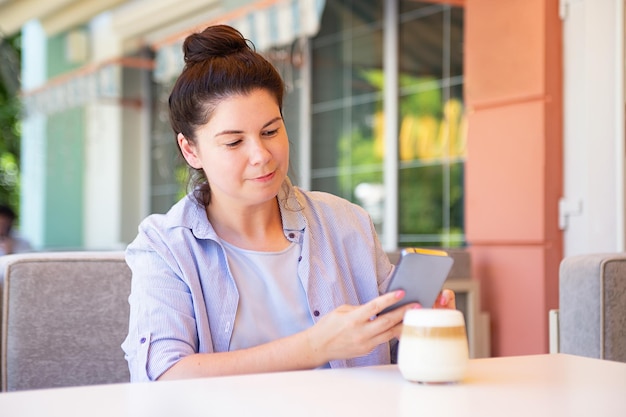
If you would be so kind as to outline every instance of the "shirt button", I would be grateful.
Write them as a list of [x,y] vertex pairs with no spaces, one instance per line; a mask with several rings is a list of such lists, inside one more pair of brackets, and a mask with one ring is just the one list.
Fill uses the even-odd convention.
[[295,238],[295,233],[291,232],[292,233],[289,233],[288,237],[292,239]]
[[318,317],[320,314],[321,313],[317,310],[316,309],[313,313],[315,317]]
[[146,342],[146,338],[144,337],[143,336],[140,340],[140,343],[143,344]]
[[302,259],[302,256],[299,256],[298,261],[299,263]]

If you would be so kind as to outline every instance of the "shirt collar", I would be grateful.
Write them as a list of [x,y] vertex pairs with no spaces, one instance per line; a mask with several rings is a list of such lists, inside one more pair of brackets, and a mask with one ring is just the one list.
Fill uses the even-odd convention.
[[293,186],[289,178],[285,178],[278,195],[278,200],[284,233],[288,240],[300,243],[303,233],[307,226],[306,218],[303,213],[305,206],[304,196],[300,190]]
[[[305,217],[302,212],[305,207],[305,200],[301,191],[292,185],[290,179],[286,177],[278,193],[277,197],[282,220],[283,228],[286,237],[291,241],[298,241],[302,232],[304,231],[307,225]],[[207,219],[205,208],[195,200],[193,193],[190,193],[173,206],[170,214],[174,214],[174,216],[167,216],[173,220],[172,226],[184,227],[189,229],[197,239],[205,239],[218,240],[218,237],[212,225]]]

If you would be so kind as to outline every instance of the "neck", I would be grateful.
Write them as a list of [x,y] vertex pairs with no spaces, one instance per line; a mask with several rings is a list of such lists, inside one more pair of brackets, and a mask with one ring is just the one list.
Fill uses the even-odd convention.
[[286,248],[289,243],[283,232],[282,221],[277,199],[275,198],[259,206],[242,207],[235,209],[231,207],[224,207],[213,201],[207,208],[207,216],[218,236],[227,242],[242,249],[261,251],[278,251]]

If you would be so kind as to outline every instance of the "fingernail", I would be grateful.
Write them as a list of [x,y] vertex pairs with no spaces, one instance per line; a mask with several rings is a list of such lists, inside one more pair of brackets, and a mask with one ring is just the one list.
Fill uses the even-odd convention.
[[420,309],[422,308],[421,304],[416,304],[411,307],[413,309]]
[[395,298],[397,298],[398,299],[403,297],[405,293],[405,291],[403,290],[397,290],[395,293]]

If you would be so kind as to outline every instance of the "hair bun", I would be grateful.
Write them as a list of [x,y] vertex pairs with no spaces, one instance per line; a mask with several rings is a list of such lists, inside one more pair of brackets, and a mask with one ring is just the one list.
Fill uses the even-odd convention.
[[245,49],[250,49],[248,42],[239,31],[229,26],[223,25],[217,25],[208,27],[200,33],[196,33],[191,35],[186,38],[183,44],[184,59],[186,63],[190,63],[201,62],[216,56],[226,56]]

